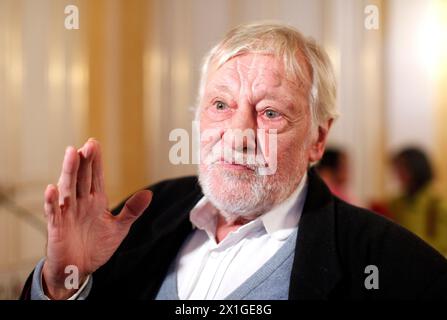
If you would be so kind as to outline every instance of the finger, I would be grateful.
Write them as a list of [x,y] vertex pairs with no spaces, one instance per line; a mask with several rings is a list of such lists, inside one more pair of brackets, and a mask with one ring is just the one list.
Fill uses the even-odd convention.
[[148,190],[144,190],[136,193],[129,199],[126,202],[123,208],[118,216],[118,220],[124,224],[129,225],[133,223],[144,211],[149,205],[152,199],[152,192]]
[[92,172],[92,144],[88,141],[82,148],[78,150],[80,160],[79,169],[77,175],[77,180],[76,189],[78,198],[83,197],[89,195],[91,190]]
[[51,185],[48,185],[45,191],[44,211],[46,219],[54,216],[60,214],[60,208],[58,203],[58,199],[59,195],[56,186],[49,184]]
[[104,177],[103,172],[102,159],[101,150],[99,142],[94,139],[90,138],[89,141],[92,145],[92,185],[91,192],[93,193],[104,192]]
[[61,175],[58,183],[59,193],[59,204],[67,206],[68,204],[73,203],[76,198],[76,192],[77,174],[79,166],[79,156],[75,148],[71,147],[68,147],[64,157]]

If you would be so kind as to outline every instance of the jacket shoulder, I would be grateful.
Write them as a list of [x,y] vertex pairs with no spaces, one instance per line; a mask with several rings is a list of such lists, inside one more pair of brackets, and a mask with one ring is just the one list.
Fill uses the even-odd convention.
[[[189,211],[202,196],[201,189],[196,176],[189,176],[185,177],[164,180],[152,185],[146,187],[145,189],[152,191],[153,195],[150,205],[135,222],[132,226],[127,237],[121,246],[122,249],[137,246],[152,240],[154,236],[167,227],[178,221],[184,221],[187,217]],[[119,214],[127,198],[113,210],[113,214]]]
[[[153,197],[150,205],[148,209],[151,208],[152,211],[154,207],[162,206],[163,204],[167,205],[175,203],[174,199],[179,199],[187,196],[193,193],[201,193],[200,185],[199,185],[197,176],[187,176],[183,177],[163,180],[154,184],[145,187],[144,189],[152,191]],[[129,197],[128,197],[119,204],[111,211],[115,215],[119,213]]]
[[377,267],[381,281],[380,296],[393,298],[397,297],[404,298],[423,298],[447,296],[447,260],[438,252],[413,233],[390,220],[371,211],[351,205],[335,197],[334,206],[336,225],[336,235],[341,263],[347,272],[360,279],[365,279],[365,268],[370,265]]
[[178,192],[182,193],[183,192],[187,192],[198,187],[199,187],[198,180],[197,176],[187,176],[183,177],[169,179],[166,179],[146,187],[146,189],[149,189],[154,192]]

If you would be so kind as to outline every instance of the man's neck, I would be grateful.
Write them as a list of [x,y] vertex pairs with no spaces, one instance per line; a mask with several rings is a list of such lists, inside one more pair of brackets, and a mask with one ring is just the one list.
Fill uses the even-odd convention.
[[231,232],[236,230],[243,225],[249,222],[251,221],[246,219],[241,218],[234,221],[230,221],[230,222],[226,221],[224,217],[220,214],[218,214],[216,230],[216,242],[219,243]]

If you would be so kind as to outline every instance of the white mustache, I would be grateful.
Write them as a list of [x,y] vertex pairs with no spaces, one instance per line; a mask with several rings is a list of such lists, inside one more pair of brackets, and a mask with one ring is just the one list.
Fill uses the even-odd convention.
[[[260,175],[270,175],[275,173],[277,168],[276,141],[276,130],[268,130],[271,135],[268,141],[268,146],[263,147],[266,143],[262,129],[258,136],[259,141],[247,139],[248,146],[243,148],[233,148],[234,140],[230,138],[230,143],[225,143],[225,134],[223,137],[219,131],[210,131],[200,137],[203,144],[199,156],[203,164],[208,165],[223,163],[242,165]],[[242,132],[236,131],[233,136],[238,137]],[[265,155],[265,147],[268,151],[269,157]],[[241,142],[245,138],[242,137]]]
[[253,151],[241,152],[227,147],[222,149],[217,143],[211,150],[205,158],[204,164],[210,165],[223,162],[225,163],[242,165],[250,169],[255,171],[259,168],[264,168],[268,165],[262,154],[257,154]]

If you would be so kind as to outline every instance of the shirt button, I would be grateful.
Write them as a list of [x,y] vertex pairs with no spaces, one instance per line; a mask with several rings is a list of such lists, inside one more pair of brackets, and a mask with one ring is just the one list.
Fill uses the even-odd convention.
[[210,258],[213,258],[214,259],[218,257],[218,253],[214,251],[210,252]]

